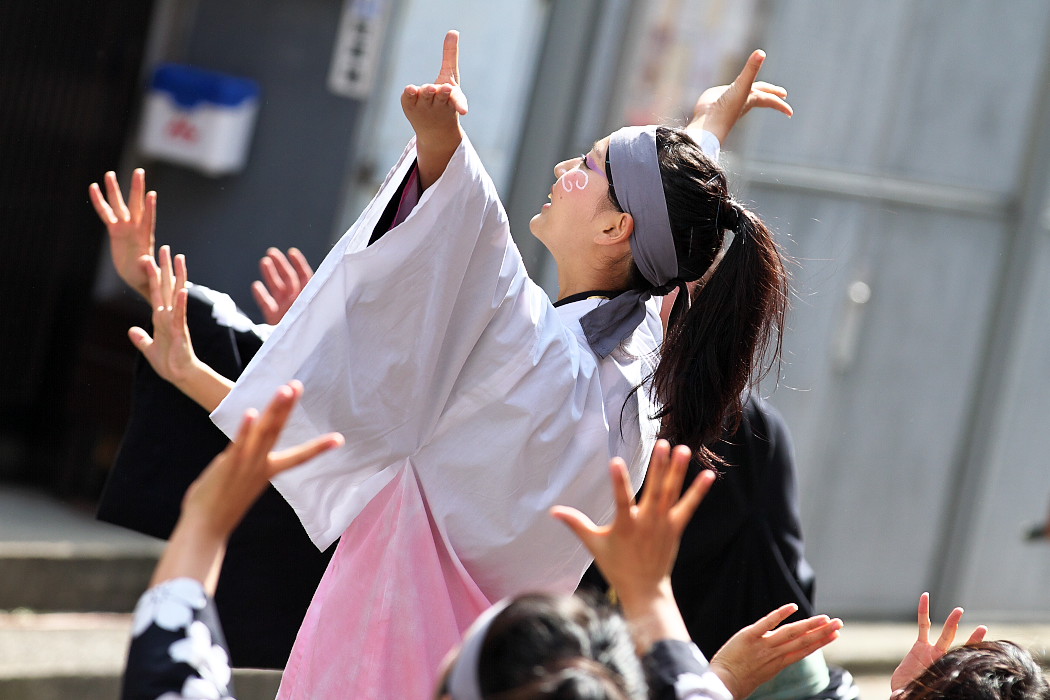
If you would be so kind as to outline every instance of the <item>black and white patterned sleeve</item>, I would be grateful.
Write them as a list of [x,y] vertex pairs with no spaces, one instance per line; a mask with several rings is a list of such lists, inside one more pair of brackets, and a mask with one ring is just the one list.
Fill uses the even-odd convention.
[[677,640],[662,640],[655,643],[643,659],[652,700],[734,700],[722,681],[711,671],[707,661],[694,643]]
[[190,578],[180,578],[164,582],[146,591],[140,599],[134,613],[132,635],[121,695],[122,700],[234,700],[228,652],[213,602],[200,582]]

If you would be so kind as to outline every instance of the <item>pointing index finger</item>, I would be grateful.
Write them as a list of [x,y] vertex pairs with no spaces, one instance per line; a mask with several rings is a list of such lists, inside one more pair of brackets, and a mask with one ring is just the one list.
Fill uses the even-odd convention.
[[444,40],[441,77],[456,85],[460,84],[459,58],[459,52],[458,48],[459,40],[459,32],[456,30],[449,30]]
[[766,56],[765,52],[757,48],[749,57],[743,69],[734,81],[734,83],[741,83],[740,87],[746,92],[750,92],[751,88],[755,81]]

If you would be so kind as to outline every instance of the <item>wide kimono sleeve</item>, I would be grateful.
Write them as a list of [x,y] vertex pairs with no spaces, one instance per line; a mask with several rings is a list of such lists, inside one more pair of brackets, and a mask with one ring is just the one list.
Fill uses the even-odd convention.
[[347,444],[275,479],[274,484],[297,512],[312,540],[322,549],[335,541],[364,506],[393,478],[400,464],[419,450],[433,430],[465,362],[501,302],[507,288],[524,274],[519,255],[511,242],[506,214],[471,144],[465,137],[440,179],[427,190],[406,220],[369,244],[385,210],[416,161],[414,143],[410,143],[375,198],[329,254],[303,292],[212,416],[217,425],[232,438],[246,409],[266,406],[277,386],[294,378],[303,382],[306,391],[285,430],[280,446],[298,443],[328,431],[340,431]]
[[177,578],[166,581],[151,588],[142,595],[134,611],[132,637],[121,690],[121,700],[197,700],[207,698],[219,700],[235,700],[228,652],[214,604],[198,580],[187,578]]

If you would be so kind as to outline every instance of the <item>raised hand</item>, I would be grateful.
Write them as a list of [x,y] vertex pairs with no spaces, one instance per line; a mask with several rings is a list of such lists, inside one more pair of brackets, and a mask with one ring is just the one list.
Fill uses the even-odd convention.
[[794,113],[791,107],[786,101],[787,91],[782,87],[755,80],[766,56],[762,50],[755,50],[750,56],[741,72],[730,85],[717,86],[704,91],[695,105],[693,118],[686,130],[701,129],[713,133],[722,143],[739,119],[753,108],[771,108],[790,116]]
[[98,183],[92,183],[89,187],[89,197],[96,212],[107,228],[113,264],[119,276],[145,299],[149,300],[149,289],[148,276],[140,262],[143,257],[153,258],[157,195],[155,191],[145,192],[145,171],[140,168],[133,172],[131,188],[127,205],[123,200],[115,173],[111,171],[106,173],[104,179],[107,197],[103,196]]
[[[918,635],[916,641],[891,676],[891,690],[896,691],[903,689],[909,682],[920,675],[923,671],[947,652],[951,646],[958,631],[963,612],[962,607],[957,607],[950,613],[943,626],[940,636],[934,644],[929,644],[929,634],[931,627],[929,612],[929,593],[925,592],[920,595],[918,607]],[[976,628],[965,643],[970,644],[982,641],[987,633],[987,628],[982,625]]]
[[144,356],[159,376],[177,386],[191,373],[197,361],[190,338],[186,322],[187,296],[186,284],[187,272],[185,257],[181,254],[174,257],[174,270],[169,246],[162,246],[156,263],[151,259],[143,259],[140,263],[143,274],[148,279],[148,298],[152,306],[153,338],[141,327],[132,327],[128,332],[130,340]]
[[796,604],[787,604],[775,610],[733,635],[711,659],[711,669],[727,687],[735,698],[744,698],[752,694],[758,686],[770,680],[786,667],[802,659],[838,638],[843,625],[841,620],[823,615],[815,616],[780,627],[777,626],[799,609]]
[[555,506],[550,513],[570,527],[595,558],[595,562],[617,594],[632,629],[639,652],[644,654],[654,642],[663,639],[690,640],[673,595],[670,576],[683,530],[714,481],[714,472],[703,470],[683,495],[682,486],[692,452],[681,444],[672,451],[667,441],[659,439],[653,451],[643,495],[639,503],[635,502],[625,463],[618,457],[609,462],[616,504],[616,516],[610,525],[598,526],[584,514],[574,508]]
[[255,410],[247,411],[236,439],[214,459],[187,491],[183,501],[183,517],[196,517],[214,534],[228,536],[274,476],[303,463],[328,450],[344,444],[340,433],[330,433],[279,452],[272,451],[294,407],[303,393],[303,385],[296,380],[280,387],[269,405],[261,415]]
[[682,532],[714,480],[713,472],[706,470],[701,472],[687,491],[682,495],[682,486],[691,455],[688,447],[680,445],[672,451],[667,441],[659,440],[654,448],[641,501],[636,504],[624,461],[616,457],[609,463],[616,502],[616,514],[612,524],[598,527],[584,514],[573,508],[557,506],[551,510],[553,516],[568,525],[594,556],[596,564],[622,599],[631,598],[635,592],[644,593],[668,579],[676,557]]
[[260,416],[254,409],[247,411],[236,439],[214,459],[189,488],[183,500],[182,513],[163,556],[154,573],[151,586],[176,577],[190,577],[204,582],[213,594],[220,562],[229,536],[264,489],[269,479],[286,470],[301,464],[328,450],[343,445],[343,437],[338,432],[324,435],[280,452],[272,450],[303,391],[302,385],[294,381],[279,388],[270,404]]
[[281,320],[313,274],[313,270],[304,256],[298,249],[293,247],[288,250],[287,256],[276,248],[270,248],[260,262],[262,281],[255,281],[252,285],[252,292],[267,324],[275,325]]
[[157,262],[150,257],[143,257],[140,262],[148,284],[148,299],[152,306],[153,337],[140,327],[132,327],[128,332],[130,340],[143,355],[158,375],[175,386],[210,412],[216,407],[232,388],[232,382],[217,373],[198,359],[194,352],[186,321],[188,294],[186,287],[187,269],[184,255],[175,255],[173,268],[170,247],[161,246]]
[[410,85],[405,87],[401,100],[402,107],[416,134],[418,165],[421,186],[426,189],[440,177],[463,137],[458,116],[467,114],[468,104],[460,84],[459,61],[459,32],[450,29],[444,40],[442,64],[434,84]]

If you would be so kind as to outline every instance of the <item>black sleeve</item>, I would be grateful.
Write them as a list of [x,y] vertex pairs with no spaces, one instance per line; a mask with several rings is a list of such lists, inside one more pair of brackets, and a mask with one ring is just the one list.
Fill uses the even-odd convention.
[[[783,418],[768,403],[754,396],[745,400],[743,420],[737,431],[711,447],[727,464],[684,532],[672,577],[673,590],[690,635],[705,655],[711,657],[735,632],[783,604],[793,602],[801,606],[790,622],[812,615],[812,571],[804,558],[793,451],[788,430]],[[694,462],[687,477],[687,485],[700,471]]]
[[[649,699],[654,700],[681,700],[707,698],[722,700],[729,700],[730,696],[727,689],[711,672],[707,662],[693,643],[679,640],[661,640],[656,642],[642,659],[649,688]],[[686,677],[690,677],[690,682],[686,682]]]
[[[193,685],[204,686],[221,698],[235,700],[228,652],[212,601],[204,595],[199,583],[188,579],[180,579],[160,584],[143,594],[136,611],[135,627],[122,682],[121,700],[154,700],[168,692],[182,699]],[[199,596],[180,597],[178,590],[185,592],[188,584],[198,584]],[[204,604],[200,607],[190,603],[190,598],[199,598]],[[206,697],[195,693],[188,697]]]
[[[118,454],[110,471],[97,511],[98,519],[166,540],[177,521],[184,492],[203,469],[228,443],[226,437],[211,421],[206,411],[158,375],[143,358],[139,357],[134,378],[132,411]],[[253,332],[237,330],[217,322],[213,316],[213,303],[199,287],[191,286],[188,294],[187,323],[197,356],[225,377],[235,380],[263,343]]]

